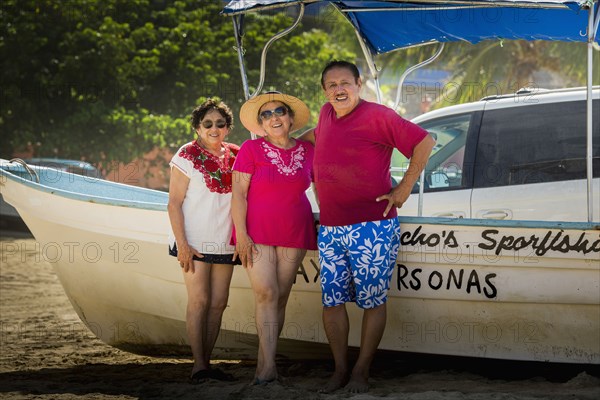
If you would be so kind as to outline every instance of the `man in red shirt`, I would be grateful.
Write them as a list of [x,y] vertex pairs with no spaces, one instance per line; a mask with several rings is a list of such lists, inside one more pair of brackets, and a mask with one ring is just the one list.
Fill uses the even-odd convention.
[[[360,99],[362,83],[357,67],[351,63],[343,61],[332,61],[323,70],[321,84],[328,101],[321,109],[317,126],[303,134],[301,138],[315,143],[314,170],[316,191],[320,207],[319,256],[320,260],[324,326],[335,361],[335,371],[323,392],[332,392],[344,386],[351,392],[368,392],[369,369],[385,329],[387,292],[398,252],[400,230],[396,210],[406,201],[427,162],[435,141],[424,129],[400,117],[393,109]],[[345,302],[355,302],[363,311],[360,354],[356,363],[350,372],[347,358],[349,325]],[[391,157],[394,147],[411,160],[401,183],[392,189],[390,171]]]

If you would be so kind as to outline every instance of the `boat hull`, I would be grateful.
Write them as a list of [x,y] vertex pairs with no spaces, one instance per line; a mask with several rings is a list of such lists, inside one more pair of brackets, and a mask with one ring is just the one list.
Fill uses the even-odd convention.
[[[395,351],[521,360],[600,364],[600,231],[595,224],[504,222],[443,220],[432,218],[401,218],[402,242],[387,302],[388,324],[379,348]],[[37,185],[2,171],[2,196],[15,207],[36,238],[36,254],[52,265],[75,311],[94,334],[110,345],[142,354],[189,353],[185,328],[186,292],[180,268],[175,259],[167,254],[168,215],[164,206],[138,207],[97,200],[83,201]],[[327,341],[322,322],[318,260],[315,252],[309,252],[300,267],[290,298],[282,334],[285,352],[290,356],[330,355],[322,350]],[[253,295],[244,269],[236,266],[232,281],[229,303],[223,317],[222,331],[217,343],[219,357],[255,357],[256,331]],[[351,327],[349,342],[351,346],[359,346],[362,312],[351,304],[347,306]],[[2,251],[23,251],[7,247]]]

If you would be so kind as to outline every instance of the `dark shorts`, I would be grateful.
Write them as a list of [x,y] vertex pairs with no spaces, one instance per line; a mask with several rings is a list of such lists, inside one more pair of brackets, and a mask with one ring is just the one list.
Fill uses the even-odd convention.
[[[232,260],[233,254],[202,254],[204,255],[203,259],[193,254],[193,260],[199,261],[210,264],[222,264],[241,265],[241,262],[238,256],[235,260]],[[177,257],[178,253],[176,244],[174,244],[169,246],[169,255]]]

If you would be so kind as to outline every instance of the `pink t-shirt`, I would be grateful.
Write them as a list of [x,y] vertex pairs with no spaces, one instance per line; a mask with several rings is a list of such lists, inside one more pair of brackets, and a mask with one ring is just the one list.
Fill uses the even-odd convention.
[[[409,159],[412,155],[414,147],[424,139],[428,133],[420,127],[402,118],[390,108],[374,103],[362,100],[350,114],[338,118],[332,105],[328,103],[322,107],[315,131],[315,148],[314,169],[316,189],[320,207],[320,224],[327,226],[340,226],[384,219],[383,214],[388,203],[387,201],[376,202],[376,198],[391,191],[391,181],[390,166],[393,149],[397,149]],[[385,219],[397,217],[396,209],[392,208]]]
[[243,143],[237,156],[233,169],[251,175],[247,198],[248,205],[246,222],[248,234],[255,243],[267,245],[316,250],[316,235],[313,215],[310,203],[305,193],[312,181],[312,166],[315,148],[308,142],[296,140],[296,145],[290,149],[284,150],[271,144],[263,138],[249,140]]

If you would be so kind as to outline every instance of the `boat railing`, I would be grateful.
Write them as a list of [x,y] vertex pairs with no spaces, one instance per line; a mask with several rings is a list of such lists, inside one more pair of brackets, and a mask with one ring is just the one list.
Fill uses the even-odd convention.
[[19,158],[14,158],[10,160],[9,159],[9,163],[17,163],[23,166],[36,183],[40,183],[40,179],[39,176],[34,169],[31,168],[23,159]]
[[0,159],[0,183],[7,179],[13,180],[40,191],[63,197],[96,203],[146,209],[165,210],[168,202],[168,193],[124,183],[114,182],[94,177],[90,177],[58,169],[28,164],[23,161],[4,160]]

